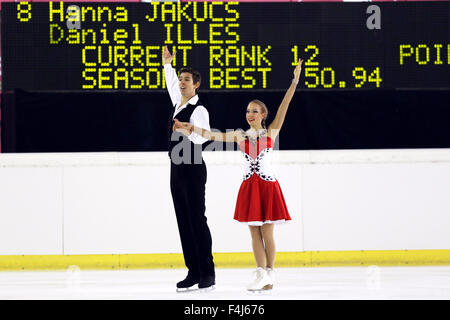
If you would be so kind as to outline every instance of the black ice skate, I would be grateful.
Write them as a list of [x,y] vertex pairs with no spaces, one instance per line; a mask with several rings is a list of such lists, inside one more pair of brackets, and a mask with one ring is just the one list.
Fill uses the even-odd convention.
[[194,291],[199,289],[197,285],[198,285],[200,281],[200,277],[198,276],[193,276],[188,274],[186,278],[183,280],[177,283],[177,292],[187,292]]
[[198,287],[201,292],[206,292],[211,291],[215,289],[215,276],[203,276],[205,277],[201,277]]

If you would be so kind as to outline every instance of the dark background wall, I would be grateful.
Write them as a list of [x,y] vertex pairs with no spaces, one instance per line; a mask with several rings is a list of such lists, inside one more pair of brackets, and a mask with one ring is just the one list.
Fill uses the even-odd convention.
[[[115,151],[167,151],[166,128],[171,104],[167,92],[145,92],[57,93],[17,92],[3,93],[2,104],[2,152],[92,152]],[[279,140],[279,149],[284,150],[398,148],[450,148],[450,92],[442,90],[412,91],[379,90],[357,91],[299,91],[292,100]],[[245,112],[248,102],[256,98],[265,102],[269,109],[269,124],[285,92],[200,92],[200,98],[209,110],[211,127],[222,130],[241,128],[246,129]]]

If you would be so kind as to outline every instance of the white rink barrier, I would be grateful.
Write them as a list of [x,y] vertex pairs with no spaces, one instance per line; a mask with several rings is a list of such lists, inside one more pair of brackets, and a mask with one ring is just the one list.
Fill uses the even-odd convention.
[[[54,255],[182,253],[169,186],[170,163],[166,152],[130,153],[113,153],[0,154],[0,255]],[[278,178],[293,221],[275,227],[277,250],[283,252],[364,250],[420,250],[450,249],[450,149],[417,149],[407,150],[276,151],[274,157]],[[236,151],[220,152],[203,152],[208,171],[206,191],[206,212],[213,239],[213,252],[251,252],[250,236],[247,227],[233,220],[235,201],[242,178],[242,154]]]

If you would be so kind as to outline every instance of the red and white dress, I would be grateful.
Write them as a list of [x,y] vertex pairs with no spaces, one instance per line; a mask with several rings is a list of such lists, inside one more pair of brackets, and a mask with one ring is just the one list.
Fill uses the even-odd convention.
[[238,193],[236,206],[234,215],[234,219],[243,223],[254,226],[260,226],[266,223],[278,223],[285,222],[291,219],[279,184],[275,177],[271,164],[271,157],[273,150],[273,140],[267,136],[262,136],[253,143],[248,137],[239,144],[244,158],[244,173],[243,180]]

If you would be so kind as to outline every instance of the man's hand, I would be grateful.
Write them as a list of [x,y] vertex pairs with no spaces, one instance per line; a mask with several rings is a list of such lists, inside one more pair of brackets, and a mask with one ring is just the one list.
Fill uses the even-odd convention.
[[174,59],[176,55],[176,49],[172,55],[169,51],[166,44],[166,46],[164,46],[164,51],[162,61],[164,66],[166,64],[171,64],[173,59]]

